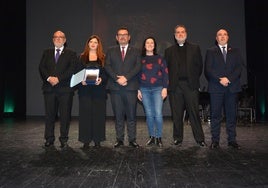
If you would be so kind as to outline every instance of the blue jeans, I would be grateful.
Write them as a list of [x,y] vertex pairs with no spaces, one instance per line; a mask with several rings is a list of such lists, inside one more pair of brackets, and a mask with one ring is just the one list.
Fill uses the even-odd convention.
[[140,90],[142,94],[142,101],[145,112],[146,117],[146,121],[148,128],[149,136],[152,136],[158,138],[162,137],[163,119],[162,110],[163,104],[163,100],[161,96],[162,88],[163,87],[141,87]]

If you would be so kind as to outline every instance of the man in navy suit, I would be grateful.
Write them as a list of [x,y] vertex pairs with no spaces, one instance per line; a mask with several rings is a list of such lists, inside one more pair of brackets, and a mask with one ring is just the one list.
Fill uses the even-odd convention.
[[208,81],[208,91],[210,94],[211,125],[212,142],[210,147],[213,149],[219,147],[222,113],[225,112],[226,122],[226,131],[228,135],[228,146],[237,149],[241,148],[236,141],[236,129],[237,107],[237,102],[238,94],[241,90],[240,79],[242,68],[243,61],[239,49],[231,47],[228,43],[229,38],[227,30],[223,29],[219,29],[216,34],[216,45],[211,48],[207,50],[206,54],[205,63],[205,74]]
[[177,43],[173,45],[165,50],[165,58],[167,62],[169,73],[169,85],[168,89],[173,122],[173,136],[175,145],[181,146],[183,139],[183,122],[184,110],[186,109],[188,113],[194,137],[197,143],[201,147],[205,147],[204,135],[199,114],[199,90],[200,84],[199,79],[201,75],[203,69],[203,65],[200,47],[196,44],[191,43],[186,41],[187,37],[187,33],[185,25],[177,25],[174,29],[174,37]]
[[71,114],[72,104],[74,92],[72,88],[70,88],[70,80],[73,73],[74,73],[77,60],[77,57],[75,52],[65,47],[66,39],[65,34],[61,31],[56,31],[53,36],[54,48],[44,50],[39,66],[40,75],[43,82],[42,90],[43,90],[45,105],[45,132],[44,136],[46,141],[45,143],[45,147],[49,147],[54,145],[55,138],[54,131],[56,118],[59,111],[60,125],[60,135],[59,139],[61,144],[61,148],[65,149],[69,146],[67,145]]
[[140,51],[129,44],[130,39],[131,37],[127,28],[126,27],[122,27],[117,30],[116,39],[119,45],[109,48],[106,54],[105,70],[106,70],[109,76],[107,86],[110,91],[111,101],[112,106],[115,117],[116,142],[114,145],[115,148],[124,145],[124,134],[125,130],[124,121],[126,116],[129,146],[136,148],[140,147],[136,142],[136,118],[137,96],[137,92],[139,87],[138,80],[138,74],[141,69],[141,63],[140,59],[141,55]]

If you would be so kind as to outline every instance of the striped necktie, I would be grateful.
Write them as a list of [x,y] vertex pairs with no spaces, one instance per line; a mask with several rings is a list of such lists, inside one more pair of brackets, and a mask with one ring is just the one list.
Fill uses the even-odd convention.
[[60,55],[60,49],[56,49],[56,53],[55,58],[56,64],[58,60]]
[[227,53],[225,48],[227,47],[222,47],[222,51],[225,63],[226,61],[226,57]]
[[122,47],[121,54],[123,62],[124,60],[125,56],[125,52],[124,48],[126,47]]

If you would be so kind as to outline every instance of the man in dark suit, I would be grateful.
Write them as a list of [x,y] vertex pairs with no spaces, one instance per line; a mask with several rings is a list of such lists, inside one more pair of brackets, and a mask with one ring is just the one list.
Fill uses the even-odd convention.
[[243,61],[240,52],[237,48],[232,48],[228,43],[229,38],[228,33],[225,29],[221,29],[217,31],[216,38],[216,45],[211,48],[207,50],[206,54],[205,63],[205,74],[208,81],[208,91],[210,94],[211,125],[212,142],[210,148],[218,148],[219,146],[222,115],[223,109],[224,109],[226,120],[226,129],[228,136],[228,146],[232,147],[236,149],[242,148],[237,144],[236,139],[236,129],[237,107],[237,95],[241,90],[240,79],[242,68]]
[[61,31],[56,31],[53,36],[54,48],[44,50],[39,66],[40,75],[43,82],[42,90],[43,90],[45,106],[45,132],[44,136],[46,141],[45,143],[45,147],[49,147],[54,145],[55,138],[54,131],[56,118],[59,111],[60,125],[60,136],[59,138],[62,148],[67,148],[68,135],[71,117],[72,104],[74,92],[72,88],[70,88],[70,80],[73,73],[74,73],[77,60],[77,57],[75,52],[65,47],[66,39],[65,34]]
[[174,30],[174,36],[177,43],[170,47],[165,50],[165,58],[167,62],[168,66],[169,74],[169,99],[171,108],[173,123],[173,132],[174,144],[180,146],[183,140],[183,123],[184,109],[188,112],[191,125],[194,137],[198,145],[202,147],[206,146],[204,139],[204,135],[199,114],[199,88],[200,86],[199,79],[201,75],[203,67],[201,52],[199,46],[186,41],[187,35],[186,29],[184,25],[177,25]]
[[123,27],[118,29],[116,39],[119,45],[111,47],[107,52],[106,57],[105,68],[109,76],[107,86],[110,91],[111,101],[112,106],[115,117],[116,142],[114,145],[115,148],[124,145],[124,134],[125,130],[124,121],[126,116],[127,124],[127,130],[128,136],[129,146],[136,148],[140,147],[136,142],[136,118],[137,96],[137,91],[139,87],[138,82],[138,74],[141,69],[141,65],[140,58],[141,55],[139,50],[129,45],[129,42],[131,37],[127,28]]

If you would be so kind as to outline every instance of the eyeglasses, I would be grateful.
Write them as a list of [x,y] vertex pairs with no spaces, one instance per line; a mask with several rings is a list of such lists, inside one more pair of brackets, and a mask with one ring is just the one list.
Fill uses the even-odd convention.
[[117,34],[118,37],[125,37],[129,35],[130,34]]
[[64,39],[66,37],[62,36],[53,36],[54,39],[60,38],[58,39]]
[[187,32],[183,31],[176,31],[175,34],[185,34]]

